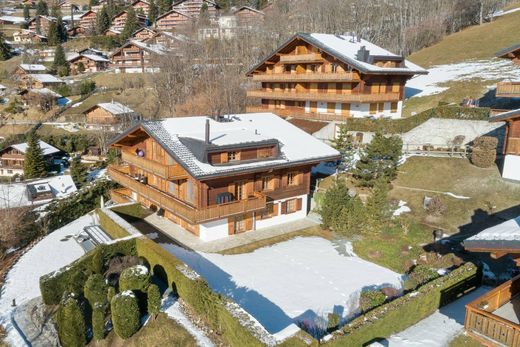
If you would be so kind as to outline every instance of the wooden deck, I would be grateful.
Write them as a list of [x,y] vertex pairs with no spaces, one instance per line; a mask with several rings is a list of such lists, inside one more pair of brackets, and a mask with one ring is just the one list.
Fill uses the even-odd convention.
[[513,98],[520,97],[520,82],[501,82],[497,83],[496,93],[496,97],[509,97]]
[[[470,303],[466,307],[466,311],[465,328],[470,335],[477,339],[486,346],[499,347],[499,346],[520,347],[520,325],[516,323],[520,314],[515,311],[518,301],[518,294],[520,294],[520,275],[506,282]],[[511,315],[517,315],[516,317]]]
[[140,169],[144,170],[168,180],[174,180],[183,179],[187,178],[187,174],[178,164],[172,165],[164,165],[158,162],[141,157],[137,156],[136,154],[125,151],[121,151],[121,157],[123,161],[140,168]]
[[327,102],[342,102],[346,103],[359,102],[396,102],[400,100],[399,93],[362,94],[343,94],[319,92],[290,92],[272,91],[265,89],[259,89],[257,90],[250,90],[246,91],[247,97],[274,100],[314,101]]

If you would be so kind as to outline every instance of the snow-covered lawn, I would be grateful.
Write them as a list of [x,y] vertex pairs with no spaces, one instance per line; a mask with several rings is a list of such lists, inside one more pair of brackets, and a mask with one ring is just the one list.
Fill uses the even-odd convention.
[[7,341],[10,345],[17,346],[24,346],[25,342],[17,332],[12,325],[10,317],[13,308],[11,306],[13,298],[17,305],[40,296],[39,283],[39,278],[43,275],[56,270],[72,262],[84,254],[83,249],[79,246],[75,240],[71,238],[65,239],[66,236],[72,235],[82,230],[85,226],[93,224],[93,217],[90,215],[85,215],[73,222],[59,229],[48,235],[23,255],[8,273],[5,284],[2,288],[0,299],[0,324],[2,324],[8,333]]
[[408,81],[406,87],[406,97],[418,97],[431,95],[440,93],[450,88],[439,85],[451,81],[460,81],[469,80],[475,78],[480,78],[484,80],[516,80],[520,79],[520,70],[508,60],[495,58],[488,60],[473,60],[459,63],[434,66],[428,70],[429,75],[420,75]]
[[376,288],[386,284],[401,289],[401,275],[385,268],[361,259],[351,253],[338,251],[333,243],[325,239],[317,237],[300,237],[271,246],[258,249],[251,253],[232,255],[224,255],[192,252],[171,244],[161,244],[169,251],[188,265],[206,279],[212,289],[231,298],[253,317],[271,334],[279,333],[285,329],[282,335],[287,335],[288,329],[294,333],[298,330],[294,324],[308,320],[312,322],[321,317],[327,318],[327,314],[333,312],[345,318],[353,315],[358,309],[359,295],[362,289]]

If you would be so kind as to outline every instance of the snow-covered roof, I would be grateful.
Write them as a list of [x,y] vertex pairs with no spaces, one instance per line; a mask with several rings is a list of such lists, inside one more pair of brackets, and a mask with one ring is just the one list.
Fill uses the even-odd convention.
[[264,15],[264,12],[261,11],[253,8],[249,6],[242,6],[237,9],[233,11],[233,14],[237,14],[239,12],[244,10],[248,10],[259,14]]
[[168,52],[168,48],[160,44],[150,44],[146,43],[136,40],[129,40],[129,44],[131,43],[145,50],[156,54],[163,55]]
[[[158,121],[146,121],[137,125],[115,139],[112,143],[116,143],[129,133],[141,127],[151,136],[162,145],[165,150],[193,176],[198,178],[224,175],[237,172],[252,171],[276,167],[285,167],[300,164],[334,160],[339,159],[339,152],[321,141],[272,113],[250,113],[233,115],[223,117],[224,121],[216,121],[209,117],[182,117],[170,118]],[[257,144],[278,143],[280,155],[272,159],[222,166],[215,166],[209,163],[203,162],[197,154],[199,144],[204,144],[206,123],[209,119],[210,131],[210,146],[217,151],[218,147],[227,148],[234,145],[238,148]]]
[[50,95],[56,98],[60,98],[63,96],[54,91],[47,88],[43,88],[39,89],[30,89],[29,91],[33,93],[43,94],[46,95]]
[[515,118],[519,118],[520,116],[520,109],[515,109],[510,111],[509,111],[498,114],[494,116],[489,117],[489,121],[492,122],[503,121],[509,119]]
[[492,227],[488,228],[469,238],[464,241],[464,247],[467,249],[487,249],[491,250],[508,249],[520,249],[520,216],[519,216]]
[[[122,104],[118,102],[113,101],[111,102],[104,103],[100,103],[94,106],[95,107],[100,107],[114,115],[122,115],[132,113],[134,113],[134,110],[133,110],[127,106]],[[93,107],[86,111],[86,112],[93,108]]]
[[81,57],[85,57],[85,58],[98,62],[109,62],[110,60],[106,57],[102,55],[94,54],[75,53],[69,57],[68,56],[68,61],[71,62]]
[[13,23],[14,24],[18,24],[25,23],[26,21],[24,17],[14,16],[0,16],[0,21]]
[[7,87],[1,84],[0,85],[0,90],[4,90],[8,88]]
[[[60,150],[49,144],[41,140],[39,140],[39,145],[42,151],[43,155],[49,155],[54,154],[60,152]],[[25,154],[28,147],[28,143],[18,143],[20,144],[15,144],[10,146],[12,147],[19,151]]]
[[40,82],[45,83],[63,83],[63,80],[60,79],[52,75],[48,74],[29,74],[30,77]]
[[[78,190],[77,189],[70,175],[59,175],[35,181],[16,183],[4,184],[0,184],[0,208],[11,208],[27,206],[38,204],[44,204],[49,202],[56,198],[63,198]],[[33,202],[28,199],[27,189],[28,185],[46,188],[45,192],[52,191],[53,198]]]
[[19,66],[25,71],[43,72],[48,70],[44,65],[40,64],[20,64]]
[[[301,39],[315,46],[345,63],[366,74],[405,74],[409,75],[422,74],[428,74],[428,71],[404,58],[370,42],[352,35],[339,35],[316,33],[298,33],[281,46],[282,48],[296,39]],[[404,62],[397,67],[390,67],[378,66],[371,63],[372,58],[402,61]],[[262,60],[262,62],[249,71],[249,75],[260,66],[262,65],[265,60]],[[359,52],[366,52],[366,59],[359,58]],[[268,59],[276,54],[279,50],[278,48]]]

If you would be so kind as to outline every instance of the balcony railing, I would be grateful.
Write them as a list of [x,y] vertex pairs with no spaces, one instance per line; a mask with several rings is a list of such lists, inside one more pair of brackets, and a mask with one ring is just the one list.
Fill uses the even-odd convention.
[[247,91],[247,97],[275,100],[315,101],[328,102],[384,102],[399,101],[400,97],[399,93],[366,94],[343,94],[319,92],[275,92],[261,89],[259,90],[251,90]]
[[196,208],[170,195],[165,193],[154,187],[142,183],[119,170],[125,170],[118,167],[111,166],[108,170],[109,175],[114,181],[131,190],[160,207],[169,211],[192,224],[196,224],[225,218],[250,212],[262,210],[266,208],[266,199],[265,195],[257,193],[252,197],[223,204],[214,205],[202,208]]
[[184,179],[188,177],[187,173],[183,170],[181,166],[177,164],[173,165],[165,165],[152,160],[147,159],[125,151],[121,151],[122,160],[125,162],[135,166],[141,169],[168,180],[173,180]]
[[496,93],[496,97],[520,97],[520,82],[501,82],[497,83]]
[[359,82],[360,78],[359,74],[355,72],[333,73],[326,73],[312,72],[310,73],[303,73],[299,74],[295,73],[288,73],[266,74],[259,74],[253,75],[253,81],[268,82],[314,82],[312,81],[321,82]]
[[298,118],[314,120],[333,121],[343,121],[350,116],[348,115],[342,115],[334,113],[325,113],[309,112],[305,112],[304,108],[300,107],[285,107],[284,109],[276,108],[271,108],[259,106],[246,106],[246,112],[255,113],[271,112],[279,116],[285,117],[289,116]]
[[308,54],[290,55],[284,55],[280,56],[280,62],[285,63],[308,63],[319,62],[323,62],[323,59],[320,54],[312,53]]
[[[520,347],[520,325],[517,324],[507,319],[507,314],[497,311],[505,305],[512,305],[511,300],[520,293],[520,275],[506,282],[470,303],[466,307],[465,329],[471,335],[483,343],[487,346],[497,346]],[[515,314],[512,306],[510,313]]]
[[117,203],[127,203],[132,201],[132,197],[131,196],[132,192],[130,189],[126,188],[117,188],[119,189],[114,189],[110,191],[110,194],[111,200]]

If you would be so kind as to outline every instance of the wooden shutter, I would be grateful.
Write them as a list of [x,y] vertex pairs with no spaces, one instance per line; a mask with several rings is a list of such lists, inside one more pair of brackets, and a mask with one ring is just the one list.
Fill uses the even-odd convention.
[[227,163],[228,161],[228,156],[227,152],[223,152],[222,154],[221,152],[220,163]]
[[256,178],[254,182],[254,191],[258,192],[262,191],[262,177],[256,177]]
[[278,215],[278,203],[273,203],[273,211],[272,216],[274,217]]
[[287,202],[285,201],[281,203],[281,214],[287,214]]
[[300,211],[302,208],[302,200],[303,202],[302,198],[298,198],[296,201],[296,211]]
[[234,219],[233,217],[229,217],[228,220],[228,235],[233,235],[234,233]]
[[248,214],[244,215],[245,223],[245,231],[248,231],[253,229],[253,222],[252,213],[246,213]]
[[391,87],[392,92],[397,93],[400,91],[400,83],[398,81],[394,81],[392,84],[392,89]]
[[375,103],[371,103],[370,105],[370,109],[369,113],[371,114],[375,114],[377,111],[377,104]]
[[397,112],[398,104],[397,102],[392,102],[391,105],[391,111],[392,113],[396,113]]

